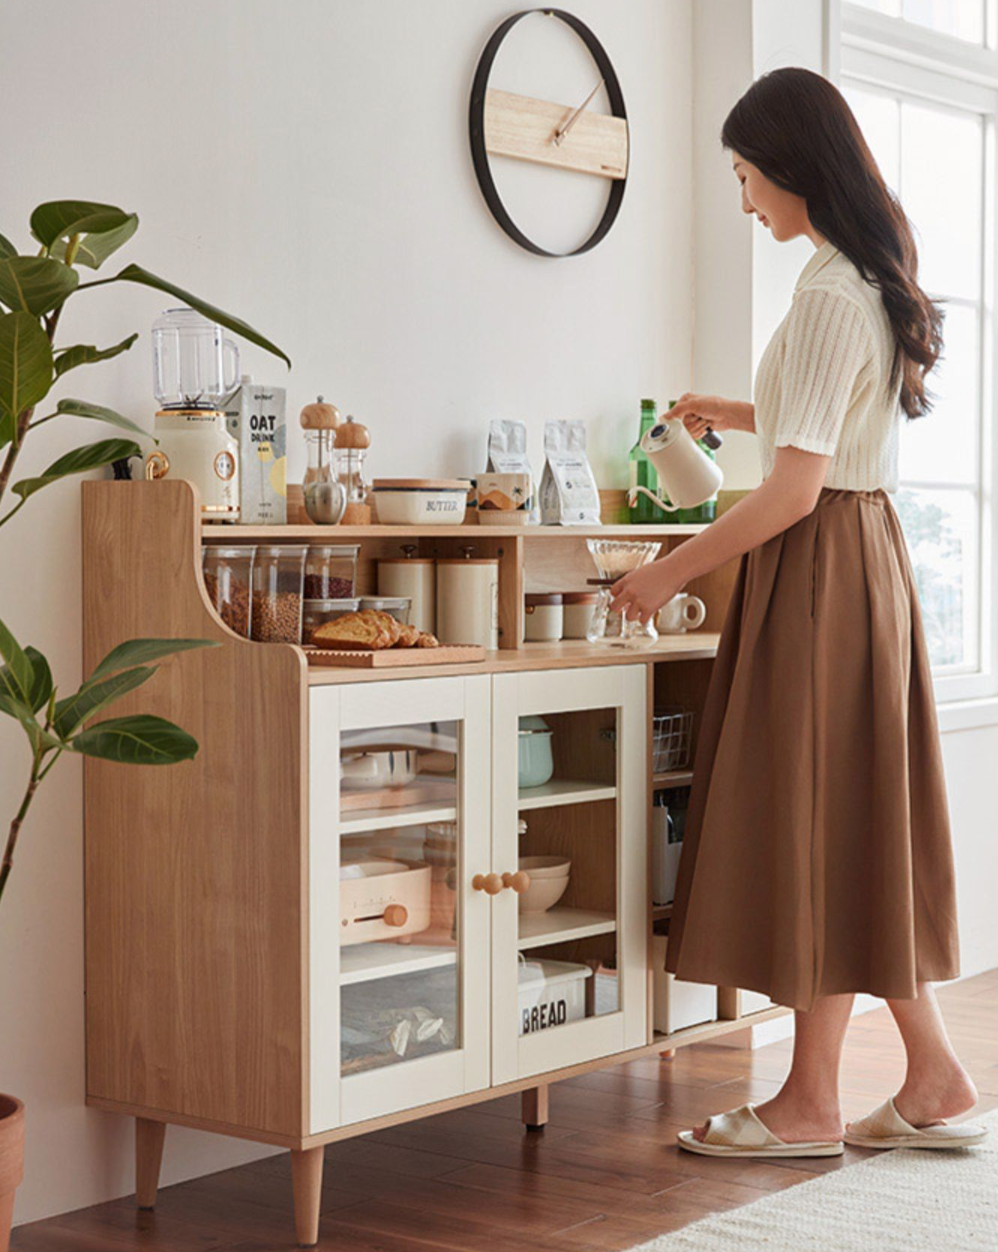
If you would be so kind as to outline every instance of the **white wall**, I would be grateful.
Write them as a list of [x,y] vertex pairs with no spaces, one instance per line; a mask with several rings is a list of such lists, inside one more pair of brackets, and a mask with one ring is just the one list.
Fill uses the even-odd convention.
[[[490,0],[174,0],[168,5],[108,0],[9,0],[4,7],[4,72],[0,77],[5,173],[0,189],[0,232],[27,247],[26,220],[33,205],[50,198],[81,197],[118,203],[141,214],[140,233],[123,254],[247,318],[290,351],[293,373],[254,350],[244,358],[257,377],[287,384],[292,415],[319,391],[371,426],[375,474],[470,472],[484,467],[484,432],[492,416],[519,417],[529,422],[536,472],[541,470],[540,435],[545,417],[579,416],[588,419],[594,466],[602,486],[624,486],[639,397],[688,390],[690,370],[691,92],[691,0],[575,0],[572,10],[596,28],[619,72],[631,121],[633,171],[617,225],[595,252],[567,261],[540,260],[514,247],[488,215],[473,177],[467,143],[467,101],[472,73],[485,39],[511,6]],[[0,1088],[20,1093],[28,1105],[27,1173],[15,1209],[19,1223],[126,1193],[132,1188],[131,1127],[124,1119],[84,1109],[80,769],[61,762],[33,808],[0,917]],[[80,593],[77,488],[69,484],[38,497],[0,537],[0,617],[49,654],[64,691],[79,681]],[[74,375],[63,389],[149,422],[153,410],[148,329],[166,298],[124,285],[77,296],[62,322],[61,341],[109,344],[137,328],[144,336],[128,356]],[[171,1128],[163,1172],[168,1183],[259,1155],[260,1148]],[[102,429],[51,423],[25,456],[24,470],[39,469],[74,440],[103,437]],[[26,765],[19,738],[0,727],[0,812],[9,813]],[[547,229],[558,192],[548,181],[537,224]],[[292,476],[300,476],[304,457],[292,437]],[[552,92],[576,85],[570,74],[550,80]],[[507,86],[525,66],[506,58]],[[547,65],[539,64],[536,91],[544,95]]]

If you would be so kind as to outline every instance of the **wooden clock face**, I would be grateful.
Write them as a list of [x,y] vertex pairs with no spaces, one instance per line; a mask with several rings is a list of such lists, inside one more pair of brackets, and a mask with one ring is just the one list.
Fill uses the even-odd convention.
[[622,93],[613,65],[593,31],[573,15],[559,9],[536,9],[519,12],[502,23],[489,39],[476,70],[470,102],[469,125],[474,170],[489,209],[506,234],[526,250],[545,256],[573,256],[588,251],[607,235],[620,208],[628,170],[629,135]]

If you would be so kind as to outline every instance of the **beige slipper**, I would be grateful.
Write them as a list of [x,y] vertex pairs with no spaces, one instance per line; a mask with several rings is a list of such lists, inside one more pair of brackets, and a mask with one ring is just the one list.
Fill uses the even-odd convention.
[[846,1129],[845,1142],[853,1146],[875,1149],[910,1148],[927,1149],[947,1149],[971,1147],[982,1142],[988,1134],[986,1127],[966,1123],[950,1124],[944,1122],[919,1128],[912,1126],[899,1114],[892,1097],[867,1116],[848,1125]]
[[679,1132],[677,1139],[682,1149],[707,1156],[736,1158],[840,1156],[844,1150],[842,1140],[823,1141],[787,1142],[777,1137],[758,1117],[752,1104],[747,1104],[739,1108],[707,1118],[705,1139],[701,1142],[695,1138],[692,1131]]

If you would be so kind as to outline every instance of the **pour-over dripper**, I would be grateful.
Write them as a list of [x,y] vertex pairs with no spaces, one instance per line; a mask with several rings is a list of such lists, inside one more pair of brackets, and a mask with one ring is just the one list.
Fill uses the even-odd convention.
[[599,576],[589,582],[600,587],[599,598],[593,612],[587,638],[590,643],[607,642],[622,646],[637,646],[657,640],[658,635],[652,618],[645,625],[636,620],[629,620],[610,608],[611,597],[610,586],[625,574],[650,562],[656,557],[661,547],[661,542],[640,542],[603,539],[587,539],[587,545],[596,565]]

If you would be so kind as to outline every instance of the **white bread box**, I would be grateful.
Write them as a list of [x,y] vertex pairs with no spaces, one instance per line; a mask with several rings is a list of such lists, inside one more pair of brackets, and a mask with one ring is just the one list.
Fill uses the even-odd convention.
[[585,1018],[586,979],[592,976],[592,970],[584,965],[548,960],[531,961],[520,958],[518,979],[519,1035],[529,1034]]

